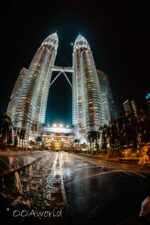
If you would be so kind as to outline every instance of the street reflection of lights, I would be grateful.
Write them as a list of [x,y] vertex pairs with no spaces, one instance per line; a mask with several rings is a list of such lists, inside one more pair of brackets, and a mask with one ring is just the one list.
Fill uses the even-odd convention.
[[52,168],[54,172],[54,176],[55,176],[57,172],[56,171],[56,165],[58,157],[58,153],[57,152],[55,159],[54,160],[53,167]]

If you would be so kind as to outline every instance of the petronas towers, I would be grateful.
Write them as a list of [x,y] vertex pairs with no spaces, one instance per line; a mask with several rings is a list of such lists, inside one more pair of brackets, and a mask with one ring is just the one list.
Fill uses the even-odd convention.
[[[8,107],[7,112],[11,118],[15,128],[19,128],[28,131],[28,133],[35,131],[40,132],[40,128],[45,122],[47,103],[50,85],[53,71],[56,71],[64,73],[70,71],[72,72],[72,121],[75,137],[80,138],[88,132],[92,130],[98,130],[100,126],[107,124],[111,119],[111,115],[107,118],[103,115],[104,113],[109,114],[108,112],[104,112],[103,108],[104,102],[104,92],[102,95],[101,89],[102,91],[100,79],[98,74],[90,47],[86,39],[80,35],[76,38],[73,48],[73,64],[72,68],[64,67],[58,67],[54,66],[58,45],[58,37],[56,33],[53,33],[45,39],[37,51],[28,69],[23,68],[20,73],[17,80],[12,93]],[[107,111],[111,112],[108,102],[108,107]],[[105,110],[106,108],[106,97],[105,100]]]

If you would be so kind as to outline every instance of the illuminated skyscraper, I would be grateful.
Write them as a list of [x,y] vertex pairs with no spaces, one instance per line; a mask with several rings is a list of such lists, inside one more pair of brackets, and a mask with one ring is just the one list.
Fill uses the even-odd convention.
[[14,120],[16,112],[16,105],[19,100],[20,100],[19,98],[21,93],[21,89],[23,84],[23,82],[27,73],[27,69],[26,68],[22,68],[16,82],[11,95],[9,105],[8,103],[7,114],[10,116],[13,123],[14,125]]
[[75,41],[74,45],[73,56],[73,66],[74,70],[73,79],[73,124],[75,128],[76,135],[79,136],[88,132],[92,130],[98,130],[102,122],[101,111],[100,87],[99,85],[97,73],[93,57],[91,50],[87,41],[83,36],[79,35]]
[[19,101],[16,102],[16,107],[15,114],[13,122],[14,126],[17,127],[27,130],[34,129],[32,128],[37,129],[37,128],[40,124],[44,123],[45,119],[46,108],[50,82],[51,78],[51,67],[53,66],[55,59],[57,51],[58,43],[58,38],[56,33],[54,33],[46,38],[37,51],[30,65],[27,73],[23,81],[23,82],[20,93],[19,94]]
[[110,83],[107,76],[103,71],[99,70],[97,70],[98,77],[100,86],[101,104],[102,114],[102,125],[108,125],[110,121],[117,118],[117,112],[113,96],[110,85]]
[[131,100],[126,100],[123,104],[124,111],[126,116],[133,115],[137,117],[138,117],[138,109],[136,104],[134,100],[129,101]]

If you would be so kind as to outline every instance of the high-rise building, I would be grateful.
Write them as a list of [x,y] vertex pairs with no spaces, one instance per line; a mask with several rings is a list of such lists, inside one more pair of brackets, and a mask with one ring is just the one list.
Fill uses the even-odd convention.
[[58,38],[56,33],[54,33],[46,38],[39,48],[34,57],[31,63],[24,79],[21,87],[21,91],[19,93],[19,99],[16,103],[16,107],[15,114],[13,121],[14,126],[22,129],[29,130],[34,129],[32,128],[37,129],[40,124],[44,123],[45,119],[46,110],[49,88],[49,86],[51,78],[51,72],[52,74],[51,68],[54,64],[54,61],[56,56],[58,44]]
[[[94,61],[91,49],[86,39],[80,35],[76,38],[73,48],[73,66],[71,67],[54,66],[58,45],[58,37],[56,32],[45,39],[37,51],[28,69],[22,69],[17,80],[9,103],[7,112],[11,116],[14,127],[28,131],[28,136],[31,132],[37,135],[39,134],[42,126],[45,122],[46,111],[49,89],[52,84],[63,73],[72,88],[72,96],[73,106],[72,113],[73,121],[72,121],[75,138],[81,139],[81,143],[85,138],[85,134],[90,131],[94,131],[99,129],[99,127],[109,123],[109,121],[114,117],[114,104],[107,76],[101,71],[97,71]],[[72,85],[66,75],[66,74],[67,72],[72,73]],[[59,73],[57,75],[51,83],[52,72],[55,71]]]
[[129,101],[131,100],[126,100],[123,104],[124,111],[126,116],[133,115],[137,117],[138,117],[138,111],[137,106],[134,100]]
[[102,119],[102,125],[108,125],[110,121],[116,119],[118,115],[117,116],[117,112],[116,108],[115,103],[111,89],[110,84],[108,77],[103,71],[99,70],[97,70],[98,77],[99,81],[100,89],[101,101]]
[[89,45],[87,41],[83,36],[79,35],[75,41],[74,45],[73,58],[73,66],[74,70],[73,77],[73,124],[75,128],[76,135],[81,135],[86,133],[92,130],[98,130],[102,122],[101,113],[101,109],[100,88],[97,73],[92,53]]
[[8,103],[7,113],[11,118],[11,119],[13,122],[14,125],[14,120],[16,112],[16,105],[19,100],[20,102],[20,96],[23,83],[24,80],[27,73],[27,69],[26,68],[22,68],[16,82],[11,95],[9,105]]

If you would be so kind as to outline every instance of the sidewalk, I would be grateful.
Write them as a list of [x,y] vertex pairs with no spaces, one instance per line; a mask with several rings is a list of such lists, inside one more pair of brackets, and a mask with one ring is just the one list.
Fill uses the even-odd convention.
[[138,164],[139,158],[137,157],[133,157],[123,158],[115,156],[112,156],[109,158],[108,159],[106,154],[94,154],[76,153],[79,155],[84,156],[88,158],[95,159],[99,159],[99,166],[101,161],[107,166],[114,167],[118,169],[121,169],[127,171],[131,171],[137,173],[139,173],[145,176],[145,175],[150,178],[150,167],[146,166],[142,169]]
[[108,159],[107,155],[102,153],[96,154],[78,153],[85,156],[94,157],[92,158],[97,158],[113,162],[126,163],[137,164],[139,160],[139,157],[126,157],[126,158],[115,156],[110,156]]

